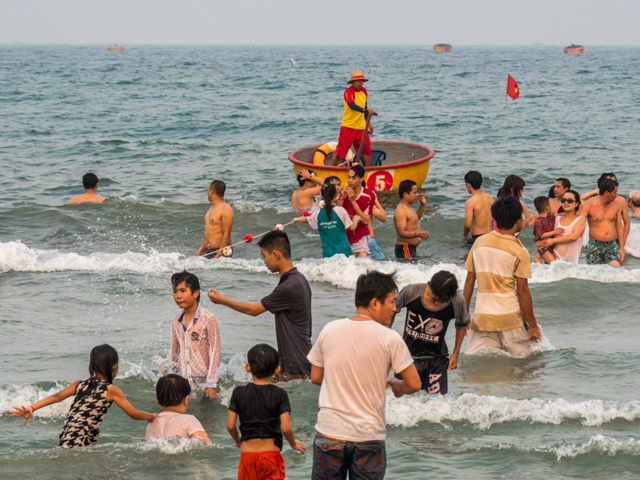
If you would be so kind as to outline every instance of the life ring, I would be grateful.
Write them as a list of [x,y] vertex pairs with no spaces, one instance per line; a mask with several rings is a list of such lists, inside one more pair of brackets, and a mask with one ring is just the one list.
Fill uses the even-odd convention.
[[[324,166],[326,157],[331,154],[334,153],[338,145],[338,142],[330,142],[322,145],[318,148],[314,154],[313,161],[313,165],[320,165]],[[346,158],[347,161],[351,161],[355,155],[349,150],[347,153]]]

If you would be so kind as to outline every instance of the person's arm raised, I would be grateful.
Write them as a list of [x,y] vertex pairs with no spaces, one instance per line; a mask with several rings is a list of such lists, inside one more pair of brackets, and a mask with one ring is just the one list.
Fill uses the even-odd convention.
[[28,407],[23,406],[17,407],[14,406],[12,411],[10,411],[10,416],[15,417],[24,417],[24,425],[26,426],[28,420],[33,414],[37,410],[45,406],[60,402],[71,396],[75,395],[78,385],[81,381],[76,381],[67,387],[39,401]]
[[107,391],[106,398],[108,402],[115,402],[130,418],[137,420],[145,420],[151,423],[157,416],[157,414],[152,414],[136,409],[126,398],[120,389],[114,385],[110,385]]
[[226,298],[220,291],[213,289],[208,289],[208,297],[213,303],[229,307],[230,308],[241,313],[253,316],[257,316],[266,311],[266,308],[263,306],[261,301],[254,304],[236,301]]

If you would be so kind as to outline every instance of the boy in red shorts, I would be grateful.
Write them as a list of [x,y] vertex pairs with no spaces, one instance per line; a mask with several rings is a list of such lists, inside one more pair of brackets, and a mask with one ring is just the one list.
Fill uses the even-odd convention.
[[[250,349],[247,356],[248,362],[246,369],[251,373],[253,382],[234,389],[230,402],[227,429],[241,451],[238,475],[238,480],[278,480],[286,478],[284,461],[281,452],[284,436],[294,450],[304,453],[306,445],[295,439],[293,430],[290,424],[289,413],[291,409],[286,391],[272,384],[272,376],[279,374],[279,354],[274,348],[266,344],[258,344]],[[240,435],[236,426],[238,416],[240,420]]]
[[[362,71],[355,71],[351,73],[351,78],[347,83],[352,85],[344,91],[344,110],[337,149],[336,150],[332,162],[333,166],[344,164],[349,148],[353,145],[357,153],[365,133],[366,119],[372,115],[377,115],[375,111],[371,108],[367,108],[367,90],[363,87],[363,83],[369,81],[364,76]],[[365,166],[371,166],[372,160],[372,151],[368,135],[365,139],[363,150]],[[373,125],[369,124],[369,134],[373,134],[374,129]],[[361,161],[356,158],[356,162]]]

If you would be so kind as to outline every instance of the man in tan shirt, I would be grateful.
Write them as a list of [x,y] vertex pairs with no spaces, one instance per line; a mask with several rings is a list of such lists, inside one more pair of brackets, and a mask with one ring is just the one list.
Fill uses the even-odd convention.
[[531,296],[528,286],[528,280],[531,276],[531,267],[529,253],[514,235],[522,229],[522,205],[516,197],[505,197],[495,202],[491,209],[492,216],[498,227],[498,231],[493,231],[479,238],[472,247],[466,261],[467,276],[464,288],[464,296],[467,309],[469,308],[476,280],[478,285],[475,308],[472,319],[466,353],[470,355],[477,354],[485,348],[505,349],[511,356],[522,357],[530,354],[532,343],[541,339],[541,332],[537,324],[533,309]]

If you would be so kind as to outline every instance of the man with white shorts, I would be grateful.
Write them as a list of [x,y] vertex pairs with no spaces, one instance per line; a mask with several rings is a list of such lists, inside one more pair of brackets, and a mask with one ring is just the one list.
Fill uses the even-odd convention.
[[475,308],[470,326],[470,330],[466,353],[470,355],[478,354],[484,348],[494,348],[507,351],[511,356],[520,357],[526,356],[531,352],[532,343],[540,340],[541,332],[535,318],[527,279],[531,277],[531,265],[528,251],[514,235],[522,230],[522,207],[519,200],[513,197],[505,197],[495,202],[491,208],[492,217],[496,221],[498,229],[478,238],[471,248],[465,267],[468,272],[464,289],[465,302],[468,310],[476,281],[478,285]]

